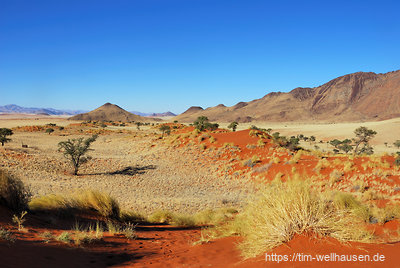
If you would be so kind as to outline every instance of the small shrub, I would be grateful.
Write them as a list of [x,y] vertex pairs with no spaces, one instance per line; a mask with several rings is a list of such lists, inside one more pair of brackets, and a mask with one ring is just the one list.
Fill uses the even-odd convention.
[[44,131],[49,134],[49,135],[54,132],[54,129],[52,128],[48,128]]
[[10,242],[15,242],[16,240],[16,239],[13,234],[9,231],[0,227],[0,239]]
[[27,211],[23,211],[19,216],[15,215],[13,215],[12,220],[16,225],[17,223],[18,230],[20,231],[24,229],[23,223],[27,220],[23,218],[27,213]]
[[61,233],[58,237],[57,235],[56,240],[62,242],[67,243],[71,243],[72,241],[71,234],[68,232],[65,232]]
[[243,166],[254,167],[258,162],[259,164],[260,160],[258,156],[254,155],[252,158],[247,160],[243,161]]
[[136,230],[135,229],[135,225],[131,224],[128,224],[123,228],[121,233],[129,240],[132,240],[137,238]]
[[43,237],[44,242],[47,243],[51,241],[53,238],[54,240],[54,237],[52,233],[48,231],[46,231],[42,233],[39,235],[42,239]]

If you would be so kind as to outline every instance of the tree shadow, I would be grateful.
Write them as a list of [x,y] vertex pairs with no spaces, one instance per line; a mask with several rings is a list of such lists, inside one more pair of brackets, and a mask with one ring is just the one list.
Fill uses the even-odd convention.
[[140,166],[136,165],[138,166],[130,166],[123,168],[123,169],[108,173],[106,174],[111,175],[127,175],[132,176],[138,174],[144,174],[147,170],[151,170],[156,169],[156,166],[154,165]]
[[99,175],[122,175],[133,176],[139,174],[143,174],[148,170],[152,170],[157,168],[158,167],[154,165],[150,165],[142,166],[137,165],[135,166],[130,166],[123,168],[123,169],[111,172],[96,173],[84,174],[80,174],[80,176]]

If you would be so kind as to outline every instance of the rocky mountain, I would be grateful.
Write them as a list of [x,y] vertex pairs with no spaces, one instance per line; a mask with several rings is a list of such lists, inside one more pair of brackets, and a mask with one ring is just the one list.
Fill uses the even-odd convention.
[[100,107],[87,113],[78,114],[68,119],[71,120],[80,120],[89,121],[87,120],[96,121],[107,121],[136,122],[152,122],[159,121],[155,119],[143,117],[129,112],[116,105],[110,103],[106,103]]
[[79,111],[81,110],[76,111],[72,110],[59,110],[51,108],[29,108],[23,107],[13,104],[8,104],[10,105],[0,106],[0,113],[11,114],[17,114],[15,113],[22,114],[37,114],[58,115],[73,115],[85,112],[86,111]]
[[354,122],[376,120],[382,120],[396,117],[400,117],[400,70],[383,74],[378,74],[371,72],[358,72],[342,76],[332,80],[320,86],[312,88],[296,88],[287,93],[277,92],[270,93],[262,98],[247,102],[240,102],[233,106],[229,107],[221,105],[204,109],[200,107],[191,107],[186,111],[173,119],[183,122],[192,122],[199,116],[207,116],[211,121],[226,122],[238,121],[239,122],[266,121],[278,122],[287,121],[309,122],[313,121],[328,122]]

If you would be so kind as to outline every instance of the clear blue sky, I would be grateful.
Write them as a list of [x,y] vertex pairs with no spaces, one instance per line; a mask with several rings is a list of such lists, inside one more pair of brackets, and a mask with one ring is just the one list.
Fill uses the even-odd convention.
[[128,0],[124,1],[54,0],[45,1],[35,0],[0,0],[0,106],[11,103],[31,107],[49,107],[61,109],[93,109],[107,102],[115,103],[126,109],[147,112],[161,112],[169,110],[179,114],[192,105],[207,107],[222,103],[228,106],[262,97],[272,91],[288,91],[298,86],[309,87],[318,86],[338,76],[359,71],[370,71],[381,73],[400,69],[400,1],[329,1],[187,0]]

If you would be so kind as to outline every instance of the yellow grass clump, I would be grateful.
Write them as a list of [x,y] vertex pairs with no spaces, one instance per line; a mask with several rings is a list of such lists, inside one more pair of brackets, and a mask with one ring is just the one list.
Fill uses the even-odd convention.
[[75,194],[64,196],[52,194],[35,198],[29,203],[29,208],[34,211],[53,212],[63,215],[67,215],[72,213],[75,211],[93,211],[104,217],[111,218],[119,218],[120,214],[120,208],[118,202],[113,198],[107,194],[92,190],[83,190],[75,193]]
[[239,246],[245,258],[255,257],[290,240],[297,234],[307,233],[311,232],[321,236],[329,236],[337,239],[340,241],[353,241],[368,242],[372,240],[372,235],[362,227],[362,222],[351,210],[339,205],[332,201],[328,194],[313,189],[308,181],[300,180],[296,179],[285,182],[276,181],[272,184],[260,190],[258,196],[248,204],[243,213],[238,215],[235,220],[233,225],[226,225],[232,228],[231,233],[236,233],[244,237],[243,241]]

